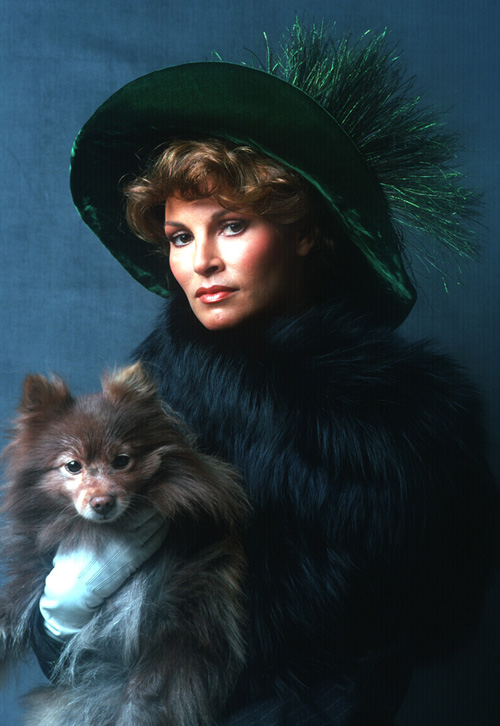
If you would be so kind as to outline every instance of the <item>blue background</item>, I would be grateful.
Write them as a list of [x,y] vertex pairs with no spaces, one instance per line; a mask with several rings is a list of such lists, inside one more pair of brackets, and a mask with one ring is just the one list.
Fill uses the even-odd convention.
[[[18,399],[22,381],[27,371],[58,372],[68,379],[76,393],[96,389],[102,369],[124,363],[133,347],[149,332],[160,300],[129,278],[79,219],[70,199],[67,176],[70,149],[77,131],[103,100],[131,79],[166,65],[209,58],[215,48],[228,61],[250,60],[245,47],[264,57],[263,30],[272,40],[306,10],[309,20],[334,22],[357,35],[368,29],[390,28],[394,41],[399,41],[410,74],[416,74],[426,102],[450,108],[449,123],[462,134],[465,151],[461,158],[474,186],[485,189],[484,239],[486,243],[481,262],[467,270],[460,287],[453,284],[446,295],[438,276],[422,271],[419,303],[402,330],[410,337],[430,336],[468,368],[484,395],[492,443],[492,464],[499,471],[499,297],[497,280],[500,272],[498,201],[500,158],[499,128],[500,4],[495,0],[336,0],[297,0],[293,5],[281,0],[191,0],[184,2],[165,0],[50,0],[0,0],[1,120],[2,127],[0,206],[0,318],[0,420],[5,428]],[[500,723],[498,587],[488,597],[483,623],[473,642],[451,661],[417,672],[397,726],[494,725]],[[37,665],[30,661],[0,694],[0,724],[15,726],[20,721],[16,697],[31,684],[43,680]]]

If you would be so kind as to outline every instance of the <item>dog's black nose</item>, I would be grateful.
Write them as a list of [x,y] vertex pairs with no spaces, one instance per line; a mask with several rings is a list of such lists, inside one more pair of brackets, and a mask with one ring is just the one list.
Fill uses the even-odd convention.
[[111,495],[103,495],[101,496],[95,496],[90,500],[90,504],[93,510],[98,514],[103,516],[109,514],[113,509],[115,505],[116,501],[115,496]]

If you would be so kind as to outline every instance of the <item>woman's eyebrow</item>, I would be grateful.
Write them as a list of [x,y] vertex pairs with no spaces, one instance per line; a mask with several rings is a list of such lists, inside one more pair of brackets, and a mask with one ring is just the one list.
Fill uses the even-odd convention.
[[[211,216],[211,220],[214,221],[218,219],[228,213],[232,212],[234,210],[223,209],[217,212],[216,212]],[[166,220],[163,227],[169,226],[182,227],[186,226],[185,224],[178,222],[174,221]]]

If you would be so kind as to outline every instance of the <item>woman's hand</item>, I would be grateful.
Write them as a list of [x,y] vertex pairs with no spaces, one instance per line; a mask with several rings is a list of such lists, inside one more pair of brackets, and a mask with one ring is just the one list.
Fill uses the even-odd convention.
[[152,508],[146,508],[134,516],[120,532],[110,531],[108,542],[98,553],[84,548],[66,552],[58,551],[53,561],[54,567],[47,577],[44,592],[40,600],[40,608],[46,632],[53,638],[61,642],[65,642],[82,628],[89,621],[96,609],[100,607],[106,598],[118,589],[128,577],[160,547],[167,533],[167,524],[163,517]]

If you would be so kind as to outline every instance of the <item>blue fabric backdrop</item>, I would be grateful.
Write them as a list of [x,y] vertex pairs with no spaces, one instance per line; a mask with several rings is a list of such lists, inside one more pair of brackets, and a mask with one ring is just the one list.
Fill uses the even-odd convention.
[[[391,29],[393,39],[400,41],[409,71],[415,74],[428,102],[450,107],[450,123],[461,132],[466,150],[462,158],[473,184],[485,190],[485,248],[482,261],[465,274],[461,288],[454,284],[446,295],[437,274],[423,274],[419,302],[403,329],[409,336],[432,336],[469,369],[484,394],[492,438],[492,463],[499,470],[499,295],[500,251],[497,243],[500,152],[498,117],[500,3],[496,0],[378,0],[296,0],[295,5],[281,0],[192,0],[186,3],[167,0],[16,0],[0,0],[1,80],[0,118],[2,125],[0,216],[1,231],[0,262],[1,289],[0,420],[5,426],[18,399],[22,379],[27,371],[57,371],[68,379],[77,392],[95,389],[102,369],[125,362],[130,351],[149,332],[159,300],[130,279],[79,219],[70,199],[67,180],[69,153],[75,134],[99,104],[128,80],[168,64],[207,59],[215,48],[229,61],[249,60],[245,47],[264,55],[263,30],[273,39],[306,9],[309,20],[337,22],[341,30]],[[401,726],[494,725],[500,723],[498,587],[487,602],[483,625],[473,643],[452,661],[417,673],[397,725]],[[30,662],[0,695],[0,724],[19,724],[18,695],[43,677],[35,664]]]

